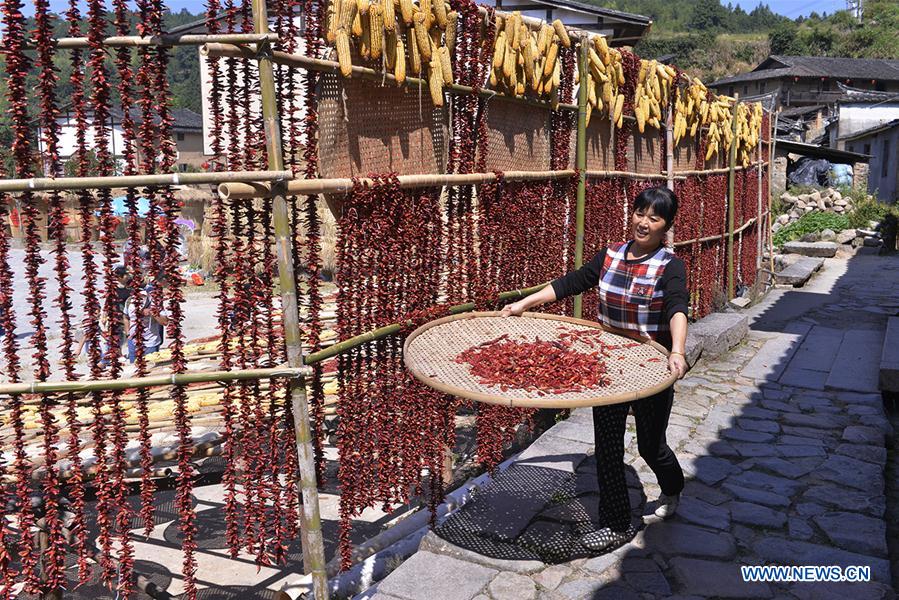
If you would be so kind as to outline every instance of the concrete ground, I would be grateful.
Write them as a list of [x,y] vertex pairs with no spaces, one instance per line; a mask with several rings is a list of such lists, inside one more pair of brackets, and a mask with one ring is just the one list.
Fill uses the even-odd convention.
[[[31,343],[34,327],[30,322],[31,294],[25,275],[25,250],[13,248],[10,252],[9,263],[13,271],[14,286],[12,304],[17,324],[15,332],[21,349],[20,356],[23,372],[28,372],[32,352]],[[44,291],[46,299],[42,304],[45,315],[43,321],[47,331],[51,360],[54,366],[55,379],[63,379],[62,370],[56,366],[61,356],[60,348],[61,338],[59,321],[61,313],[56,303],[58,284],[54,268],[55,254],[45,250],[40,253],[44,261],[39,270],[39,275],[45,279]],[[189,286],[185,291],[190,300],[184,304],[185,316],[183,329],[186,340],[214,335],[218,329],[216,314],[218,303],[213,292],[192,291]],[[84,267],[81,252],[69,248],[68,284],[71,289],[72,306],[70,313],[74,329],[80,327],[84,314]],[[86,359],[82,357],[77,364],[80,372],[87,373]],[[0,355],[0,368],[5,368],[5,361]]]
[[[776,289],[749,312],[752,327],[743,342],[715,360],[703,358],[677,387],[668,440],[679,456],[688,480],[678,515],[667,523],[650,516],[659,492],[655,477],[639,456],[630,420],[626,463],[635,521],[643,528],[632,542],[610,554],[592,558],[570,543],[577,532],[591,525],[599,492],[591,469],[593,437],[589,410],[581,409],[546,433],[482,493],[488,501],[472,501],[425,538],[419,551],[361,597],[373,600],[529,600],[753,598],[800,599],[893,598],[887,527],[887,448],[894,436],[877,385],[877,371],[887,317],[899,313],[899,256],[858,256],[847,260],[831,259],[806,287]],[[746,583],[741,576],[740,565],[859,565],[870,567],[871,582]]]

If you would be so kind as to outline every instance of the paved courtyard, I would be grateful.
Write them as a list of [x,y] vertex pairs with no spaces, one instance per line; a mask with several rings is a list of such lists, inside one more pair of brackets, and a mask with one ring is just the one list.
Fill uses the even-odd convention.
[[[419,551],[362,597],[374,600],[600,599],[709,598],[847,599],[894,598],[888,549],[886,467],[893,433],[877,388],[877,371],[887,317],[899,313],[899,257],[857,256],[849,260],[829,259],[822,271],[803,289],[778,288],[749,312],[751,330],[741,343],[717,358],[704,357],[678,385],[668,434],[689,479],[678,515],[667,523],[648,517],[634,541],[610,554],[589,558],[571,542],[595,514],[598,491],[593,473],[590,409],[580,409],[547,432],[461,510],[425,538]],[[871,568],[871,583],[743,583],[739,565],[864,565]],[[652,512],[659,489],[653,474],[639,457],[630,420],[626,461],[635,521]]]

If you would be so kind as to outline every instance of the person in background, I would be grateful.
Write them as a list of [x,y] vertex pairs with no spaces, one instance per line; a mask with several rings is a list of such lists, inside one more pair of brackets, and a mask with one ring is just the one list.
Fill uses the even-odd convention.
[[[685,356],[688,300],[685,266],[663,243],[677,212],[678,200],[674,193],[664,187],[646,189],[635,198],[631,222],[632,239],[603,249],[585,266],[554,281],[539,292],[505,307],[503,316],[520,315],[529,308],[582,293],[594,287],[598,287],[600,323],[612,329],[624,330],[637,337],[653,339],[669,350],[668,369],[680,379],[688,371]],[[637,533],[631,521],[631,508],[625,476],[624,441],[627,413],[632,410],[635,417],[639,453],[657,477],[661,491],[655,515],[666,520],[675,514],[684,484],[684,474],[676,456],[666,442],[666,431],[673,401],[673,386],[652,396],[631,402],[593,407],[593,414],[598,483],[600,492],[599,513],[600,528],[581,537],[581,544],[595,553],[608,552],[630,541]]]
[[128,327],[128,357],[131,364],[136,360],[137,336],[137,323],[140,318],[142,325],[142,337],[145,356],[159,350],[164,340],[164,329],[168,322],[166,310],[154,311],[151,305],[149,289],[145,289],[142,293],[130,297],[126,304],[126,311]]

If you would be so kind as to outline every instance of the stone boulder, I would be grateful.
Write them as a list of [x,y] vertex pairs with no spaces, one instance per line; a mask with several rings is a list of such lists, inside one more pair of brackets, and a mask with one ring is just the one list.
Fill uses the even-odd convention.
[[833,230],[829,229],[825,229],[819,233],[819,239],[822,241],[832,241],[836,239],[836,234]]
[[795,204],[798,200],[799,199],[795,196],[785,192],[785,193],[781,195],[781,199],[784,203],[789,204]]
[[824,211],[828,208],[827,207],[825,200],[822,198],[817,200],[815,205],[816,205],[819,210]]
[[787,214],[781,214],[775,221],[781,225],[786,225],[790,220],[790,216]]
[[782,229],[784,225],[782,223],[778,222],[774,222],[771,227],[771,229],[772,233],[776,233],[781,229]]
[[831,190],[831,198],[835,201],[841,200],[843,198],[842,197],[841,193],[837,190]]
[[833,212],[840,214],[846,212],[846,208],[842,206],[834,206],[833,208]]
[[783,250],[786,253],[791,253],[809,257],[821,257],[826,258],[833,257],[836,253],[838,247],[837,244],[830,242],[793,242],[784,243]]
[[857,234],[855,229],[846,229],[836,234],[835,241],[840,244],[845,244],[849,243],[854,240]]
[[815,232],[811,232],[806,234],[805,234],[800,237],[800,241],[807,243],[817,242],[819,238],[819,234]]
[[822,195],[820,191],[816,190],[809,194],[809,201],[818,203],[817,202],[822,199]]

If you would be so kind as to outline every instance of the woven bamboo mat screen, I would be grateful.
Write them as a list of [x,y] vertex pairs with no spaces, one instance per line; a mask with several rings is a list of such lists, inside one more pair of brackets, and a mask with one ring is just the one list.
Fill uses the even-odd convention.
[[664,131],[660,131],[652,127],[647,126],[641,135],[635,123],[630,125],[626,122],[624,127],[631,126],[631,135],[627,147],[627,162],[629,171],[640,173],[657,174],[664,170],[666,165],[663,150]]
[[374,82],[358,79],[344,79],[327,73],[322,79],[319,112],[320,175],[324,178],[363,176],[373,173],[395,172],[401,175],[444,173],[446,162],[448,136],[444,111],[433,106],[427,89],[400,88],[390,85],[382,86]]
[[488,151],[486,171],[498,170],[503,171],[543,171],[550,170],[550,111],[494,97],[487,104]]
[[673,154],[675,171],[683,171],[696,169],[696,161],[698,149],[698,143],[694,138],[689,138],[681,141],[674,149]]
[[[609,119],[596,114],[596,118],[592,118],[586,133],[586,170],[614,170],[614,151],[611,134],[612,124]],[[573,134],[571,157],[576,156],[576,142],[577,136]]]

